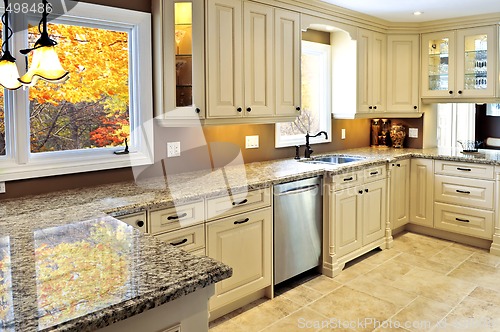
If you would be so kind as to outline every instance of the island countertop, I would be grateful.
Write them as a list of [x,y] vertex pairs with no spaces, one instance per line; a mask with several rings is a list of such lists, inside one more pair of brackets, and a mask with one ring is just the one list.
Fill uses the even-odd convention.
[[[75,330],[84,331],[94,329],[128,317],[152,306],[167,302],[205,285],[216,282],[229,276],[231,269],[206,257],[196,257],[144,235],[107,215],[118,215],[159,207],[168,207],[202,197],[207,197],[266,187],[298,179],[330,173],[338,174],[363,168],[367,166],[413,157],[470,162],[500,165],[500,151],[482,150],[475,154],[465,154],[455,149],[416,149],[362,148],[331,152],[335,154],[367,157],[363,161],[336,166],[308,163],[289,159],[230,166],[219,169],[169,175],[165,178],[157,178],[136,182],[125,182],[75,190],[70,190],[10,200],[0,201],[0,259],[3,287],[6,291],[1,308],[14,308],[0,313],[4,329],[14,331],[56,330],[60,331]],[[83,309],[80,314],[63,323],[56,320],[68,307],[65,303],[39,306],[44,297],[45,282],[54,276],[54,265],[44,262],[42,258],[59,251],[78,252],[82,247],[95,253],[99,244],[118,263],[107,269],[125,277],[114,278],[122,282],[121,286],[107,285],[122,295],[113,297],[92,305],[84,300],[77,302],[77,309]],[[80,275],[69,276],[78,280]]]

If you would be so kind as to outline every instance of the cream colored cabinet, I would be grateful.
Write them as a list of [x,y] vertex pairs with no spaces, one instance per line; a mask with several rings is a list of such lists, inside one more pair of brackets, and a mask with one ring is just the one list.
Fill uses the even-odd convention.
[[173,126],[191,123],[205,118],[206,109],[205,104],[205,40],[204,36],[205,28],[204,5],[203,1],[185,0],[152,0],[154,51],[154,87],[155,117],[163,126]]
[[295,12],[275,8],[274,29],[275,41],[274,52],[275,56],[276,90],[276,116],[296,116],[300,114],[301,96],[300,76],[301,74],[301,41],[300,14]]
[[410,160],[401,160],[388,164],[391,172],[390,181],[390,215],[391,229],[395,229],[409,223],[410,207]]
[[395,114],[401,117],[414,116],[421,116],[419,104],[419,61],[420,57],[419,44],[419,34],[413,35],[388,35],[387,40],[387,113],[391,114]]
[[119,216],[115,218],[130,225],[137,229],[139,229],[142,233],[146,233],[147,231],[147,215],[145,211],[141,212]]
[[410,223],[416,224],[429,227],[433,227],[433,209],[434,199],[433,195],[434,189],[434,160],[428,159],[417,158],[411,160],[410,171]]
[[239,214],[210,222],[206,224],[207,234],[207,255],[228,265],[233,268],[233,276],[218,283],[217,282],[215,294],[210,300],[210,308],[211,312],[271,285],[272,231],[272,212],[271,207]]
[[498,30],[497,26],[484,26],[486,27],[471,28],[432,33],[422,34],[422,98],[458,98],[462,99],[479,97],[494,98],[497,94],[497,83]]
[[387,38],[385,34],[375,32],[363,29],[358,29],[358,34],[357,38],[358,46],[358,63],[357,68],[358,80],[357,84],[358,96],[358,113],[380,113],[386,111],[386,66]]

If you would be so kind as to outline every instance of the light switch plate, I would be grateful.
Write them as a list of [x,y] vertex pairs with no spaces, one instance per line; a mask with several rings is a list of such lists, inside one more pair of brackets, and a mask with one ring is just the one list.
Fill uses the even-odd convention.
[[173,157],[177,157],[181,155],[180,148],[180,142],[167,142],[167,158]]
[[346,129],[342,128],[341,131],[341,138],[342,140],[346,139]]
[[411,138],[418,138],[418,128],[409,128],[409,135],[407,135]]
[[0,182],[0,194],[2,193],[6,193],[6,189],[5,182]]
[[254,149],[259,148],[259,137],[258,135],[254,135],[252,136],[246,136],[246,143],[245,145],[246,149]]

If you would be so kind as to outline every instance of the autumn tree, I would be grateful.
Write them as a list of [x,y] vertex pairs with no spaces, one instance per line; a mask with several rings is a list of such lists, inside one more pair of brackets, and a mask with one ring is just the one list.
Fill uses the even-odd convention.
[[[120,145],[129,134],[129,102],[128,71],[129,67],[128,34],[124,32],[59,24],[49,24],[49,35],[58,43],[56,49],[63,67],[70,72],[70,78],[63,84],[54,84],[40,81],[29,90],[30,108],[31,152],[54,151]],[[29,36],[31,42],[36,41],[39,36],[37,27],[30,27]]]

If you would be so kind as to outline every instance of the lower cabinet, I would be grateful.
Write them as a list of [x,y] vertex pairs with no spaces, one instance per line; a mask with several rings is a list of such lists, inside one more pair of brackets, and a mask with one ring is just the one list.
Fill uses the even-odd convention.
[[434,200],[433,196],[434,188],[434,160],[430,159],[417,158],[411,160],[410,173],[410,222],[416,224],[429,227],[433,227],[433,210]]
[[410,206],[410,159],[402,160],[390,163],[389,167],[391,171],[390,186],[390,193],[389,216],[391,224],[391,229],[393,230],[402,226],[409,222]]
[[231,277],[216,284],[215,294],[210,300],[210,312],[229,304],[234,303],[240,299],[250,295],[271,285],[272,257],[272,208],[265,208],[209,222],[206,224],[207,234],[207,255],[232,267],[234,273]]

